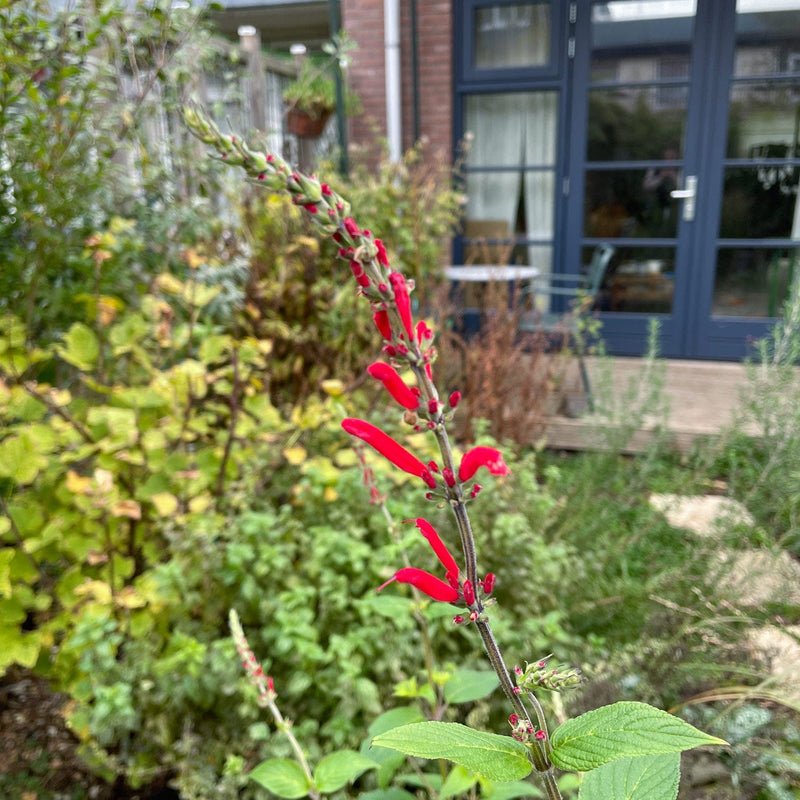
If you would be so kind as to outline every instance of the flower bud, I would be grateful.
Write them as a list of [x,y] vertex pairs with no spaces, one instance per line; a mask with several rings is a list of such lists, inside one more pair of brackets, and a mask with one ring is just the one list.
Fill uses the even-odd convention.
[[474,589],[472,583],[468,580],[464,580],[462,587],[463,595],[465,603],[469,606],[473,605],[475,602],[475,594]]
[[455,486],[455,477],[451,469],[446,467],[442,469],[442,475],[446,485],[451,488]]
[[495,575],[492,573],[488,573],[485,578],[483,582],[483,588],[484,594],[488,596],[492,593],[494,587],[495,579]]
[[448,399],[448,403],[451,409],[455,409],[459,404],[462,396],[460,391],[455,390],[451,393]]

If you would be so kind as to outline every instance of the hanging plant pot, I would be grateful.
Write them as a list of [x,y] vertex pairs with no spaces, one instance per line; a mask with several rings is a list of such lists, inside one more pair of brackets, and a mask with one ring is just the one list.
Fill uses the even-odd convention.
[[288,112],[287,117],[287,128],[289,132],[297,136],[307,138],[318,138],[322,133],[329,117],[331,113],[326,113],[319,117],[312,117],[305,112],[292,107]]

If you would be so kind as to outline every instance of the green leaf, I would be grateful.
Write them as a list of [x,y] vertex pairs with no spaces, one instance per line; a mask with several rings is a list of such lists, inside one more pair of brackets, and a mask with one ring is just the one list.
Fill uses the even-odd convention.
[[459,724],[430,721],[410,724],[393,729],[374,738],[373,744],[394,749],[409,755],[432,759],[443,758],[454,762],[489,780],[514,780],[522,778],[530,773],[531,765],[524,746],[509,737],[475,730]]
[[460,766],[455,766],[449,773],[439,793],[439,800],[445,800],[448,798],[465,793],[474,786],[477,781],[477,777],[471,772]]
[[382,789],[386,789],[390,780],[396,771],[405,761],[405,756],[395,750],[371,745],[371,738],[397,727],[411,723],[424,721],[424,716],[418,708],[409,706],[403,706],[386,711],[377,717],[368,728],[368,738],[363,743],[360,749],[362,754],[371,758],[379,765],[376,776],[378,784]]
[[377,766],[374,760],[352,750],[342,750],[330,754],[322,759],[317,766],[314,773],[314,782],[319,791],[326,793],[331,793],[337,791],[354,780],[364,772]]
[[96,335],[92,329],[82,323],[76,322],[70,328],[63,338],[66,347],[58,347],[58,354],[66,361],[82,370],[89,370],[93,368],[99,356],[99,343]]
[[675,753],[703,745],[725,745],[725,741],[702,732],[677,717],[643,703],[625,701],[597,709],[563,723],[552,735],[552,762],[561,769],[586,772],[616,759],[667,753]]
[[375,790],[359,794],[359,800],[416,800],[415,796],[409,792],[392,786],[391,788]]
[[587,773],[581,786],[579,800],[673,800],[677,797],[680,774],[680,753],[670,753],[632,758],[619,759],[604,765]]
[[522,797],[542,797],[542,791],[536,786],[526,781],[502,781],[500,782],[489,782],[483,786],[482,797],[486,800],[515,800]]
[[453,704],[471,702],[487,696],[498,686],[499,681],[495,672],[491,670],[457,670],[445,686],[444,693],[447,702]]
[[255,781],[279,797],[294,800],[307,795],[311,786],[307,777],[298,763],[286,758],[275,758],[263,762],[258,765],[250,772],[248,777]]

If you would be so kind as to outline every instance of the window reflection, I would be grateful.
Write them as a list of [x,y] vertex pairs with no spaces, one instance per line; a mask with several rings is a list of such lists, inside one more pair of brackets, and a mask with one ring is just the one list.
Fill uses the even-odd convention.
[[800,250],[789,248],[722,248],[718,251],[715,284],[712,303],[712,315],[717,316],[758,317],[775,317],[780,315],[782,306],[786,299],[792,282],[800,267]]
[[768,83],[733,83],[731,94],[727,150],[729,158],[784,158],[797,156],[800,152],[800,82],[782,83],[774,82]]
[[628,87],[616,89],[595,89],[590,93],[587,156],[590,161],[657,159],[682,157],[682,144],[684,137],[688,96],[688,87],[669,87],[669,96],[665,99],[663,87]]
[[721,238],[800,238],[800,217],[797,199],[797,186],[800,170],[791,166],[762,165],[751,167],[730,167],[725,170],[720,231]]
[[670,196],[670,192],[681,183],[680,172],[677,167],[666,164],[647,170],[587,170],[586,175],[584,233],[587,237],[608,239],[619,238],[671,238],[676,235],[679,215],[679,202]]
[[550,7],[548,2],[532,2],[513,5],[493,5],[476,9],[474,22],[475,48],[475,67],[492,69],[512,67],[532,67],[546,65],[550,60]]

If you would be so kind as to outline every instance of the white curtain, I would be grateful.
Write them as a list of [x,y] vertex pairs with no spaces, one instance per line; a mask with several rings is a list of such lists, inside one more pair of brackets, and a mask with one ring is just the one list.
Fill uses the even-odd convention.
[[[467,98],[466,107],[466,129],[474,136],[466,164],[471,167],[493,167],[493,171],[467,172],[467,219],[479,221],[504,221],[507,225],[509,234],[514,234],[521,198],[520,193],[524,190],[525,228],[523,234],[529,238],[552,239],[554,219],[556,138],[557,126],[557,93],[551,91],[478,95]],[[528,262],[546,272],[551,269],[551,248],[549,244],[528,246]]]

